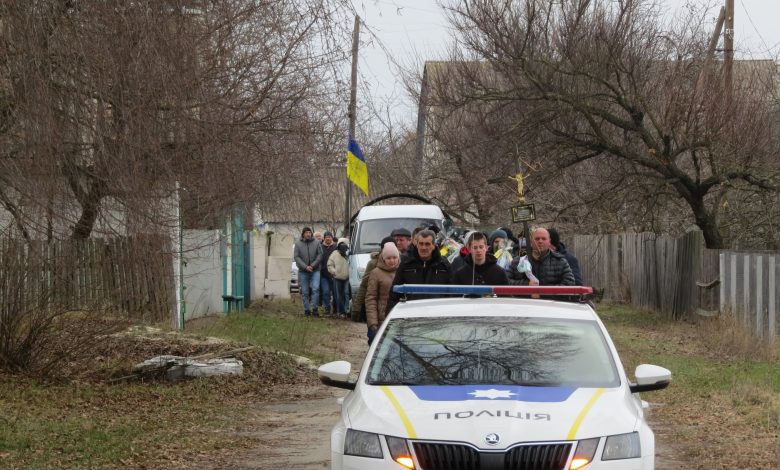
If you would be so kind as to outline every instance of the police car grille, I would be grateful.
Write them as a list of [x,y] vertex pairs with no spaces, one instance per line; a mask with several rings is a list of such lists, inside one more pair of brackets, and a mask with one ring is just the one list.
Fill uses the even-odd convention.
[[438,443],[429,443],[415,442],[413,445],[419,463],[422,470],[476,470],[480,468],[480,459],[479,452],[472,448],[465,445]]
[[480,452],[469,446],[459,444],[414,442],[413,445],[421,470],[475,470],[479,469],[500,470],[560,470],[564,469],[571,450],[571,444],[566,443],[558,444],[537,444],[516,446],[505,453],[497,452]]
[[414,442],[414,448],[421,470],[470,470],[474,469],[507,470],[561,470],[565,467],[571,451],[571,444],[536,444],[516,446],[505,453],[499,452],[480,452],[467,445],[427,442]]
[[539,444],[519,446],[511,449],[506,453],[504,470],[524,470],[528,469],[545,470],[561,470],[565,467],[571,448],[571,444],[565,443],[560,444]]

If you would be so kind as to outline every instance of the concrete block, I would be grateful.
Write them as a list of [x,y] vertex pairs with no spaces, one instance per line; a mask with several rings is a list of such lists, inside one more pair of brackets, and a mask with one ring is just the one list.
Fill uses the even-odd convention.
[[275,298],[290,299],[289,286],[289,280],[265,280],[265,296],[272,299]]
[[292,257],[293,254],[295,239],[300,238],[293,235],[280,233],[273,233],[271,237],[270,256],[285,257]]
[[271,280],[283,280],[288,281],[291,276],[292,257],[269,257],[266,264],[267,266],[266,279]]

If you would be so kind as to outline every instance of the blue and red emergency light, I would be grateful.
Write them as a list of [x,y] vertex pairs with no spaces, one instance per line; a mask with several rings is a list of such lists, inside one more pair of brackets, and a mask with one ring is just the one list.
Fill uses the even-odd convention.
[[585,295],[594,293],[592,287],[586,286],[503,286],[481,285],[477,286],[463,285],[419,284],[406,284],[393,286],[393,292],[400,294],[476,295],[482,296],[487,295],[505,296],[528,295],[562,296]]

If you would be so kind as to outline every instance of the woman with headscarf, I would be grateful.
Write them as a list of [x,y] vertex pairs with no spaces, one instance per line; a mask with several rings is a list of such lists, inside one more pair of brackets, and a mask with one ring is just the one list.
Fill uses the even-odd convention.
[[369,274],[368,284],[365,301],[367,324],[368,329],[367,333],[369,346],[372,343],[378,329],[385,318],[385,312],[396,271],[400,263],[400,254],[395,244],[391,242],[387,242],[384,246],[378,259],[377,267]]

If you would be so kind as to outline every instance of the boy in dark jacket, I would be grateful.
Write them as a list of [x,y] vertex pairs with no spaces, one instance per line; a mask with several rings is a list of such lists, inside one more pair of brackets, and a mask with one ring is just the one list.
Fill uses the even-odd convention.
[[452,277],[452,284],[471,285],[508,285],[508,280],[505,271],[496,263],[496,259],[493,255],[488,253],[487,238],[484,233],[474,231],[466,242],[471,256],[464,258],[464,265],[455,272]]

